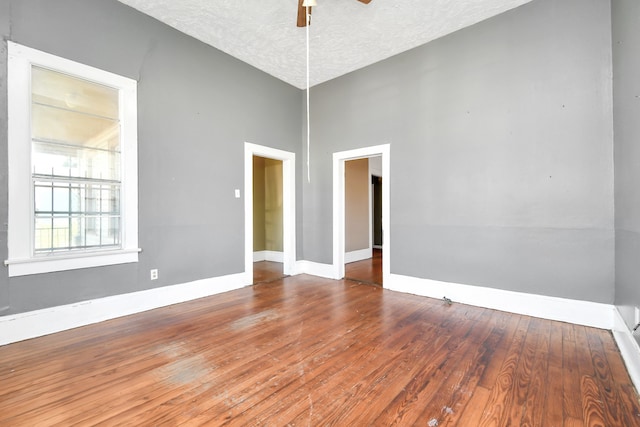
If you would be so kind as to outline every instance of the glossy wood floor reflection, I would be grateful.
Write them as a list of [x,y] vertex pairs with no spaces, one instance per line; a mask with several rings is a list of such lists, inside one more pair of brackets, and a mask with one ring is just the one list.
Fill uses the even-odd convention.
[[0,347],[0,426],[97,425],[158,426],[164,425],[265,426],[537,426],[640,426],[639,401],[610,333],[602,330],[493,311],[395,292],[351,281],[331,281],[303,275],[288,278],[19,343]]
[[253,269],[253,283],[255,284],[268,282],[285,277],[283,270],[283,263],[268,261],[260,261],[254,262]]
[[382,250],[378,249],[373,249],[373,254],[372,258],[360,261],[345,264],[345,278],[365,283],[383,286],[382,267]]

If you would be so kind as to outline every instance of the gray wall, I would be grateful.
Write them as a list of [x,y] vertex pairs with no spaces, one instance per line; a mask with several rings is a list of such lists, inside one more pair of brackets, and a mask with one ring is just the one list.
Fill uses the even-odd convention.
[[[0,33],[6,39],[133,78],[139,81],[140,263],[16,278],[0,275],[0,315],[240,272],[244,269],[243,204],[232,196],[234,188],[243,188],[243,141],[297,152],[297,242],[299,259],[332,263],[332,152],[391,142],[391,237],[392,273],[555,296],[610,303],[622,305],[640,303],[633,281],[640,273],[631,257],[640,249],[640,196],[633,186],[639,168],[632,168],[638,133],[637,77],[638,34],[630,18],[638,16],[638,5],[632,0],[613,2],[615,31],[617,201],[617,286],[614,282],[614,231],[611,3],[599,0],[539,0],[433,42],[312,89],[311,183],[303,170],[304,93],[226,55],[177,32],[113,0],[0,0]],[[0,43],[0,221],[7,222],[6,83],[6,43]],[[0,230],[0,257],[6,258],[6,229]],[[160,280],[149,282],[149,268],[160,268]]]
[[610,3],[602,0],[538,0],[405,53],[314,88],[311,94],[311,183],[304,183],[305,259],[331,264],[331,152],[386,143],[391,143],[390,204],[391,273],[561,297],[609,303],[614,301],[614,241]]
[[640,117],[640,28],[638,20],[640,16],[640,3],[636,0],[614,0],[612,4],[613,42],[613,64],[615,163],[616,198],[615,202],[616,222],[616,294],[615,302],[629,326],[635,326],[633,307],[640,305]]
[[[234,199],[234,188],[243,189],[244,141],[300,153],[302,110],[301,91],[170,28],[114,0],[0,0],[0,30],[5,39],[136,79],[139,85],[139,244],[143,250],[139,263],[8,279],[6,269],[0,276],[0,315],[14,313],[244,271],[244,198]],[[2,42],[0,60],[0,223],[7,223],[6,43]],[[0,235],[0,258],[7,258],[6,225]],[[151,283],[148,275],[151,268],[159,268],[160,279]]]

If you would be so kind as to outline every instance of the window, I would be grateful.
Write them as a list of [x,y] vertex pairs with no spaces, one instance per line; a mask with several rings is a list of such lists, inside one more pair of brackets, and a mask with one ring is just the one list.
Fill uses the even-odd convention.
[[138,261],[137,234],[137,85],[133,80],[13,43],[8,41],[9,171],[9,258],[6,262],[10,276],[16,276]]

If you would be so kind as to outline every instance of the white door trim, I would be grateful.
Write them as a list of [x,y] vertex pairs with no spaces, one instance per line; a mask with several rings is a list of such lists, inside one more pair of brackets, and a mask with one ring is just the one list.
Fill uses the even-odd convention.
[[287,275],[294,274],[296,258],[295,187],[295,153],[285,151],[255,144],[245,142],[244,157],[245,162],[244,169],[245,233],[245,276],[248,283],[253,283],[253,155],[283,161],[283,273]]
[[382,155],[382,220],[383,242],[383,283],[387,283],[390,272],[390,165],[390,143],[381,145],[333,153],[333,261],[334,279],[344,278],[345,247],[345,161],[350,160]]

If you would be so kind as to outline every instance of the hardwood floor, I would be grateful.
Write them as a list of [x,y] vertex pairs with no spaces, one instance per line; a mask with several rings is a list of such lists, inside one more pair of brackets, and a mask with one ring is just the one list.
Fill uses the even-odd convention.
[[283,270],[283,263],[268,261],[259,261],[254,263],[253,273],[254,279],[253,284],[268,282],[285,277]]
[[473,307],[390,291],[348,280],[336,281],[302,275],[269,282],[206,298],[0,347],[0,426],[71,425],[189,425],[260,426],[312,425],[361,426],[640,426],[640,403],[611,335],[607,331]]
[[373,254],[372,258],[345,264],[345,278],[365,283],[383,286],[382,269],[382,250],[378,249],[373,249]]

